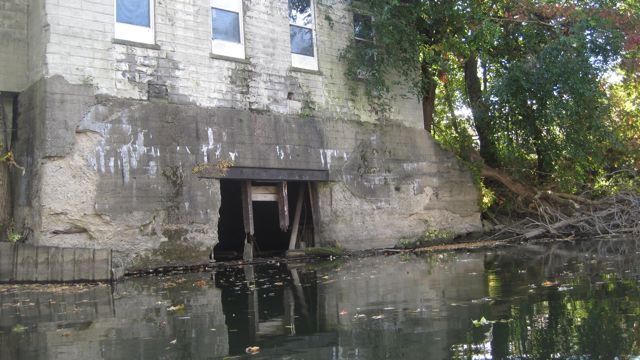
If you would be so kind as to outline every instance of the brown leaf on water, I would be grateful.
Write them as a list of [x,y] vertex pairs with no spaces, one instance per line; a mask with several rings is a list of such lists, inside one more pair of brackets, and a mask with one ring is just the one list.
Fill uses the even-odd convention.
[[203,288],[207,286],[207,282],[205,280],[201,279],[194,282],[194,286],[198,287],[199,288]]
[[252,355],[259,353],[261,349],[257,346],[250,346],[245,349],[245,351],[246,353]]

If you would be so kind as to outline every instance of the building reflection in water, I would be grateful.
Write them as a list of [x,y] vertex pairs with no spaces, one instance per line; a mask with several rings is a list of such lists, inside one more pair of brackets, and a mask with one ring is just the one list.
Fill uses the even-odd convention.
[[[553,247],[465,254],[438,254],[421,257],[409,256],[371,257],[306,264],[268,264],[220,269],[215,272],[162,277],[130,278],[114,285],[50,287],[0,288],[0,359],[221,359],[228,356],[244,355],[248,346],[259,346],[260,352],[251,358],[338,359],[436,359],[478,357],[500,357],[533,354],[534,349],[563,351],[562,343],[574,343],[583,354],[613,354],[622,346],[630,352],[640,344],[624,334],[639,329],[640,319],[627,304],[640,306],[639,281],[628,281],[621,276],[639,276],[639,262],[622,255],[591,254],[589,249],[571,252]],[[595,324],[607,324],[611,330],[607,333],[588,330],[567,332],[591,321]],[[600,339],[599,344],[611,343],[610,347],[594,350],[580,337],[585,334]],[[636,255],[640,248],[623,245],[616,253]],[[493,321],[476,328],[471,323],[483,317]],[[557,330],[552,323],[537,320],[559,318]],[[574,318],[582,319],[582,325],[572,322]]]
[[[294,353],[304,354],[304,358],[371,358],[388,356],[392,352],[399,354],[416,352],[424,355],[445,356],[453,329],[468,327],[469,307],[461,306],[451,312],[451,303],[485,296],[486,286],[482,273],[482,255],[470,255],[432,265],[423,259],[403,262],[396,257],[355,259],[346,263],[335,262],[301,265],[268,264],[224,269],[212,274],[191,274],[167,277],[131,278],[112,286],[35,287],[18,292],[5,288],[0,295],[0,359],[110,359],[133,358],[143,359],[176,358],[208,359],[243,354],[247,346],[260,346],[260,358]],[[464,287],[447,286],[464,282]]]

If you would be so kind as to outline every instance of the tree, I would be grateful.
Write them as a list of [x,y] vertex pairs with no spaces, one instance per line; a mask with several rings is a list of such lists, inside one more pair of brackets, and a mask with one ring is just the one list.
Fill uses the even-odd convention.
[[[616,106],[604,85],[604,77],[617,67],[635,68],[638,56],[638,3],[634,0],[621,3],[606,1],[529,1],[505,0],[499,1],[459,0],[445,2],[410,0],[369,0],[362,4],[374,19],[375,42],[364,46],[354,43],[345,49],[343,56],[348,65],[347,77],[364,83],[368,95],[379,102],[386,95],[391,74],[398,73],[423,101],[425,127],[465,159],[472,159],[477,151],[485,166],[484,174],[508,183],[512,180],[506,174],[495,171],[494,167],[528,169],[533,176],[511,173],[536,185],[565,184],[565,190],[577,191],[581,183],[587,182],[604,172],[612,154],[621,154],[622,140],[611,122],[612,106]],[[457,116],[456,110],[469,108],[471,117]],[[366,61],[373,53],[375,61]],[[520,195],[532,192],[520,189]],[[475,140],[470,142],[469,130]]]

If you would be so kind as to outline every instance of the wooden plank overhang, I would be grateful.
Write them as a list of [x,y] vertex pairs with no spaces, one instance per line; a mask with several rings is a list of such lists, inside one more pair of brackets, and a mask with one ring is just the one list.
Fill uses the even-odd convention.
[[197,174],[198,177],[207,178],[245,180],[263,181],[329,181],[329,170],[301,169],[268,168],[248,167],[232,167],[223,169],[219,169],[215,167],[204,167]]

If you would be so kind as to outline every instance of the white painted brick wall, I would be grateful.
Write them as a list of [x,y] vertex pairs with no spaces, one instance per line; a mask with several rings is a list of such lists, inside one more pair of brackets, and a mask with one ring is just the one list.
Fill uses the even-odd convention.
[[[210,58],[210,0],[156,0],[155,31],[157,50],[113,43],[114,23],[114,0],[46,0],[47,21],[50,25],[50,37],[46,52],[46,76],[61,75],[73,83],[92,83],[98,93],[130,98],[143,99],[147,97],[146,81],[166,83],[170,94],[207,107],[227,107],[264,110],[287,114],[298,114],[303,106],[302,92],[308,94],[318,116],[370,121],[375,119],[365,98],[352,95],[344,76],[345,66],[339,59],[339,54],[353,35],[352,15],[345,0],[316,0],[316,25],[320,74],[291,71],[287,0],[244,0],[244,14],[247,63]],[[395,95],[409,95],[405,100],[399,97],[393,102],[392,117],[409,126],[422,127],[422,109],[416,98],[405,89],[396,89]],[[289,92],[296,94],[293,100],[286,99]]]

